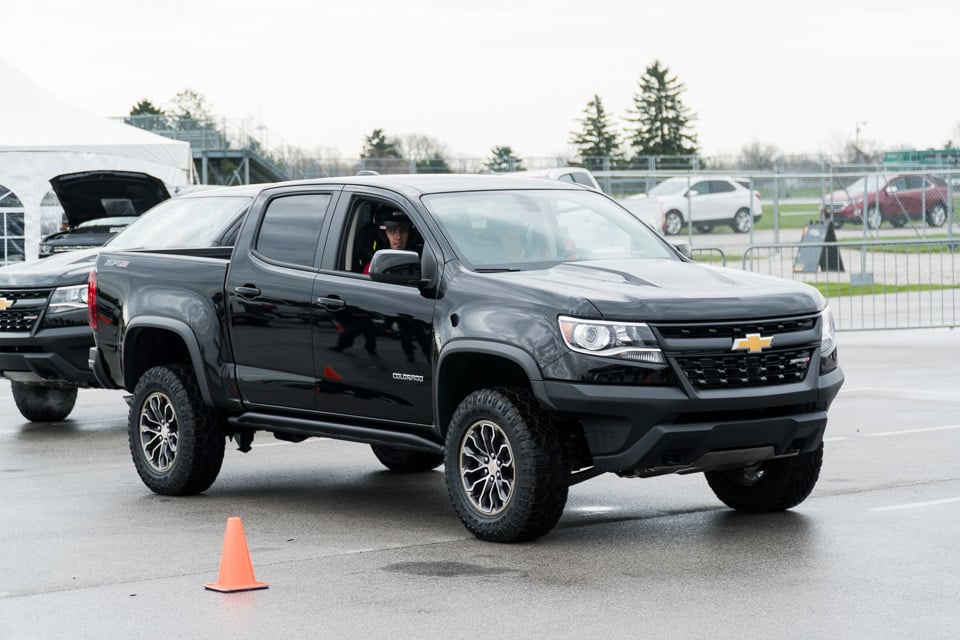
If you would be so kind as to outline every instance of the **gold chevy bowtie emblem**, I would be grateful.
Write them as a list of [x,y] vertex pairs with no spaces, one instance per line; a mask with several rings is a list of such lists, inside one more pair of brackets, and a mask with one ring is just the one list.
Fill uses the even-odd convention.
[[770,346],[773,340],[773,336],[769,337],[763,337],[757,333],[749,334],[744,338],[739,338],[734,340],[732,350],[746,350],[751,353],[756,353],[760,352],[765,348]]
[[12,306],[14,302],[8,299],[4,298],[0,298],[0,311],[1,311],[5,310]]

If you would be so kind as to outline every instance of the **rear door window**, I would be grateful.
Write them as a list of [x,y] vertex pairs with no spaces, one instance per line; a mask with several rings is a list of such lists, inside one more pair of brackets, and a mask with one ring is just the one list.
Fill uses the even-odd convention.
[[316,256],[323,220],[331,199],[330,194],[297,194],[277,198],[270,202],[262,219],[254,250],[262,257],[275,262],[301,267],[314,267],[316,260]]

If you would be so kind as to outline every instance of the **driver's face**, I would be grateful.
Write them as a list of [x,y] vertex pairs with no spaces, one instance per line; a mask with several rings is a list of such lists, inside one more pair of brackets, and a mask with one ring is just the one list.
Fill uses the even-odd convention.
[[391,249],[397,250],[401,250],[405,249],[410,235],[410,229],[403,227],[397,227],[393,228],[388,228],[385,230]]

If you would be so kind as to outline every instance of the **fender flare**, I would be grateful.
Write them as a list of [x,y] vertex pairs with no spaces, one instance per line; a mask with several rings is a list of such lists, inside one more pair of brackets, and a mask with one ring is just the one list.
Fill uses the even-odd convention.
[[[515,363],[523,370],[527,377],[534,395],[540,401],[549,403],[544,387],[543,378],[541,371],[532,355],[528,352],[516,346],[490,340],[472,339],[456,339],[445,345],[438,360],[435,378],[434,405],[434,415],[438,420],[440,415],[440,383],[445,361],[448,357],[462,353],[469,353],[496,356]],[[438,423],[437,428],[443,428]]]
[[[123,335],[128,336],[135,331],[148,328],[169,331],[179,336],[186,346],[197,381],[204,405],[213,406],[213,402],[210,391],[202,354],[197,338],[192,328],[183,321],[161,316],[144,315],[134,318],[125,328]],[[130,367],[123,366],[124,384],[129,389],[131,381],[128,379]],[[125,365],[127,364],[126,337],[124,343],[124,352],[122,358]]]

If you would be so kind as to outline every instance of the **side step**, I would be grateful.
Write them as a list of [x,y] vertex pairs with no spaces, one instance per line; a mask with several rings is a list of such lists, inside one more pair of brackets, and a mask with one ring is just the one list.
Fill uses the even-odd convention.
[[227,424],[237,429],[260,430],[277,433],[292,434],[307,437],[321,437],[421,451],[439,454],[444,452],[443,445],[427,438],[409,433],[323,421],[319,421],[253,412],[248,412],[238,416],[230,417]]

